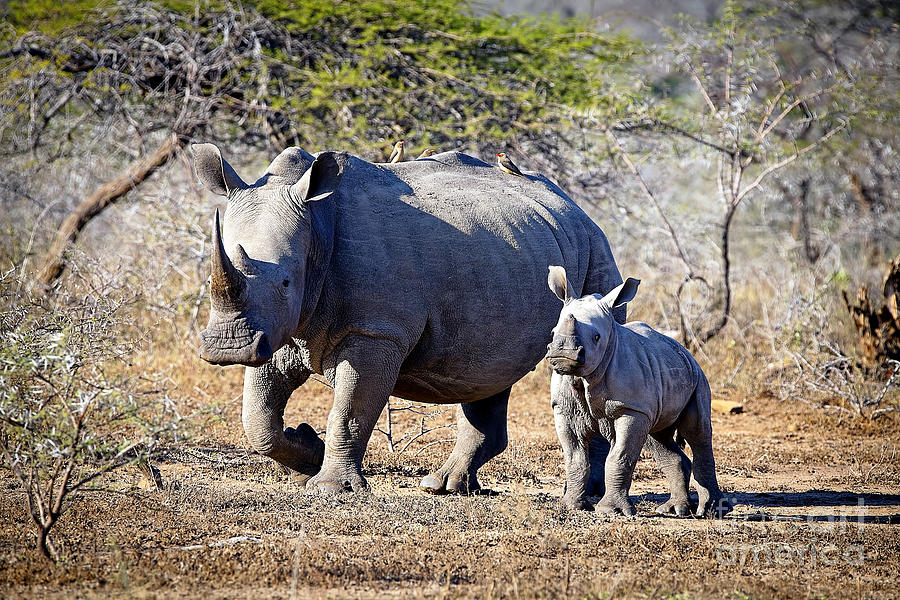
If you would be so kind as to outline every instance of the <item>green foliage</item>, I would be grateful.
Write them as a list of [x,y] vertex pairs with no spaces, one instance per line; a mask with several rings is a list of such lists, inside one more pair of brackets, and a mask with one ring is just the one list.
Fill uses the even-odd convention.
[[[588,19],[476,16],[461,0],[436,0],[428,3],[393,0],[361,0],[356,2],[247,0],[239,5],[217,0],[140,3],[140,13],[160,15],[151,22],[138,15],[135,3],[78,2],[57,11],[47,11],[43,0],[21,0],[9,6],[10,20],[19,31],[30,26],[49,34],[54,60],[40,66],[42,76],[73,77],[80,87],[102,103],[110,99],[132,106],[151,106],[177,114],[182,106],[180,60],[207,60],[204,56],[169,55],[163,62],[177,74],[151,74],[84,64],[84,56],[123,46],[133,52],[142,36],[169,48],[168,34],[177,39],[200,38],[200,44],[228,53],[227,69],[203,84],[199,92],[214,100],[221,119],[250,118],[251,135],[230,132],[254,144],[275,126],[285,143],[383,151],[387,141],[402,137],[447,148],[507,143],[521,135],[527,138],[566,124],[573,110],[602,107],[603,114],[626,113],[635,99],[614,86],[615,73],[640,49],[623,35],[598,35]],[[35,79],[35,56],[28,61],[0,61],[12,98]],[[249,30],[243,39],[222,23],[242,18]],[[221,60],[221,55],[210,51],[210,59]]]
[[5,10],[0,8],[0,17],[5,17],[18,33],[23,33],[29,31],[40,31],[47,34],[55,34],[82,23],[89,13],[102,5],[108,5],[109,1],[91,0],[11,0]]

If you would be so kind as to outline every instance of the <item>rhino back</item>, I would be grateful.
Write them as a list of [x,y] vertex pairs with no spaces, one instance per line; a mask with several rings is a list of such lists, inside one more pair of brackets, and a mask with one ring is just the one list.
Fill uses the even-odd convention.
[[[545,284],[548,264],[564,264],[577,290],[583,288],[587,279],[592,286],[612,288],[619,276],[607,244],[599,228],[548,179],[533,174],[527,179],[507,175],[474,158],[449,152],[429,159],[389,165],[375,165],[353,158],[343,178],[337,201],[332,262],[325,285],[321,314],[328,322],[328,342],[333,346],[349,331],[393,339],[408,354],[395,391],[399,396],[441,403],[480,399],[509,387],[539,362],[559,311],[559,302]],[[598,243],[606,256],[594,256]]]
[[615,395],[627,399],[625,404],[650,416],[652,425],[651,431],[661,430],[675,422],[692,397],[703,372],[690,352],[674,339],[658,332],[645,323],[634,321],[619,327],[619,342],[614,359],[606,377],[608,387],[616,390]]

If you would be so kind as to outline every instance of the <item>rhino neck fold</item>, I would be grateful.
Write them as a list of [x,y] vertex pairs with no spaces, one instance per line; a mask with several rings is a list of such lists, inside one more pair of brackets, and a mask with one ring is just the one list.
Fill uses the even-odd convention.
[[320,201],[308,203],[308,221],[310,229],[310,240],[306,263],[303,298],[297,330],[298,337],[304,338],[303,334],[313,317],[320,300],[325,281],[330,267],[333,252],[336,211],[335,193]]

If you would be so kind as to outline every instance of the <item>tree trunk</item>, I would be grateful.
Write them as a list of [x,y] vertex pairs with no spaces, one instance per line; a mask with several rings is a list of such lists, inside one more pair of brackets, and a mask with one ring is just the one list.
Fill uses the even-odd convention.
[[87,198],[64,219],[58,230],[54,240],[46,254],[41,267],[35,279],[35,284],[45,291],[49,291],[62,274],[67,264],[68,251],[86,225],[106,208],[143,182],[158,168],[184,146],[184,140],[173,132],[153,153],[136,161],[125,171],[103,185]]

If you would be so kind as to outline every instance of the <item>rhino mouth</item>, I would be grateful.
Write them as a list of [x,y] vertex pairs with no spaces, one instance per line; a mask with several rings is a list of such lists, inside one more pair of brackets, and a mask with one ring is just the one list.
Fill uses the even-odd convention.
[[221,322],[210,325],[200,333],[201,340],[200,351],[200,356],[203,360],[212,364],[223,365],[231,365],[238,364],[255,367],[263,364],[272,358],[273,354],[272,348],[265,333],[251,328],[245,319],[241,318],[231,321]]

